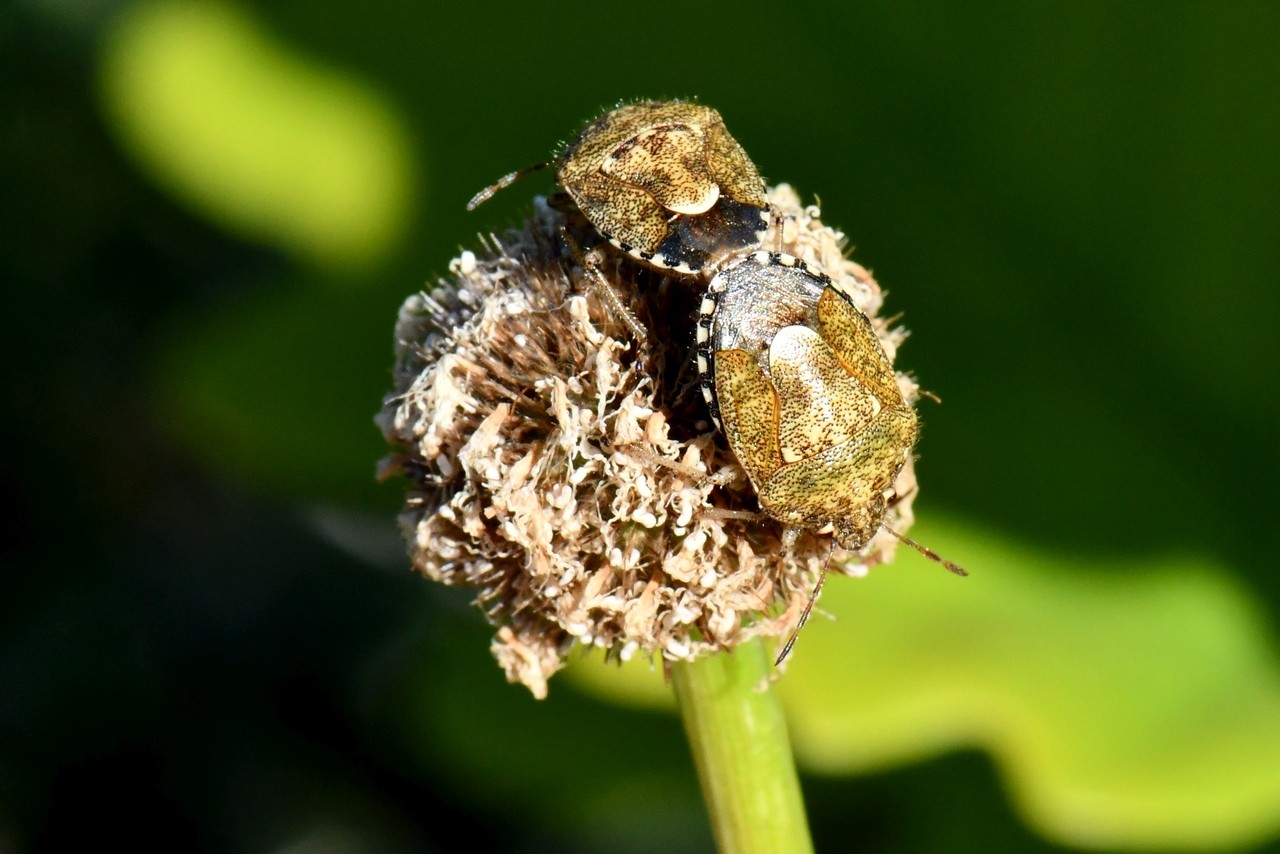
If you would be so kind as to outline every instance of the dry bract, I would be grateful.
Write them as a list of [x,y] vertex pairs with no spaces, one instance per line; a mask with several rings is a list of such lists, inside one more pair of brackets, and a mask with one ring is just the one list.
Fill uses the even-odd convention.
[[[702,407],[692,363],[695,299],[689,283],[623,262],[604,270],[619,293],[635,295],[635,313],[656,331],[638,352],[625,330],[588,291],[560,242],[561,216],[543,204],[523,229],[490,240],[479,257],[465,252],[433,293],[413,296],[402,307],[397,328],[396,390],[386,400],[378,422],[397,452],[384,461],[383,472],[406,475],[410,493],[401,519],[414,567],[434,580],[476,588],[478,603],[498,628],[492,651],[512,681],[524,682],[538,698],[574,643],[599,646],[618,659],[660,652],[667,660],[688,659],[761,635],[784,635],[795,623],[832,545],[829,537],[803,534],[790,561],[782,553],[782,526],[764,515],[746,516],[757,507],[754,492]],[[781,248],[842,280],[870,318],[890,360],[905,334],[874,318],[882,297],[869,273],[844,257],[843,236],[828,228],[784,185],[770,191],[770,203],[782,216]],[[851,575],[891,557],[896,540],[883,531],[859,554],[832,565]],[[909,462],[894,485],[900,497],[884,521],[901,531],[910,526],[915,475]],[[905,398],[913,403],[919,390],[909,377],[897,375]],[[727,469],[740,475],[727,486],[716,486],[709,476]]]

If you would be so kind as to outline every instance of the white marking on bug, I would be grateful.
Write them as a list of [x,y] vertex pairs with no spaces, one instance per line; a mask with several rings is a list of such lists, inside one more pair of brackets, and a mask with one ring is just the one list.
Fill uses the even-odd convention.
[[686,215],[697,215],[707,212],[718,200],[720,196],[720,189],[718,184],[712,183],[702,197],[684,205],[669,207],[673,212]]

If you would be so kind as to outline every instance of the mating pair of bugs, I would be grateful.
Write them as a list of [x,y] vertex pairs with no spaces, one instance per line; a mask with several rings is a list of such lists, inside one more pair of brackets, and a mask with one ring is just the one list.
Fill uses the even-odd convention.
[[[706,284],[696,331],[699,382],[711,413],[756,491],[762,511],[785,525],[788,549],[802,530],[831,535],[846,549],[859,550],[882,528],[960,575],[965,571],[889,528],[883,521],[894,494],[892,484],[911,455],[917,436],[916,412],[899,389],[893,369],[869,321],[838,282],[789,255],[760,249],[771,219],[764,183],[756,168],[713,108],[689,102],[642,102],[613,109],[586,126],[554,161],[511,173],[473,197],[469,210],[536,169],[554,165],[558,182],[588,222],[608,242],[646,266]],[[566,232],[566,239],[599,293],[639,339],[647,334],[600,271],[597,254],[583,254]],[[806,620],[827,574],[824,569],[796,629]],[[794,634],[777,659],[784,659],[794,641]]]

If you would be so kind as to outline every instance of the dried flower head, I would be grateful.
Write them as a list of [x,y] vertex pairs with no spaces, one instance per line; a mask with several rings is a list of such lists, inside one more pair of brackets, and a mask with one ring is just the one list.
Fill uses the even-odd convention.
[[[598,646],[617,659],[659,653],[668,660],[688,660],[760,635],[781,636],[795,626],[824,563],[852,576],[891,558],[897,540],[882,531],[858,554],[832,554],[832,538],[805,533],[785,556],[782,524],[757,512],[753,488],[711,423],[695,383],[693,326],[699,295],[697,287],[612,256],[604,272],[619,293],[634,294],[633,308],[650,329],[685,331],[655,334],[639,347],[594,295],[564,245],[564,216],[540,202],[524,228],[487,241],[482,253],[463,252],[434,291],[409,297],[398,319],[395,390],[386,400],[378,422],[397,452],[383,461],[383,474],[403,473],[411,483],[401,521],[415,569],[437,581],[476,588],[478,603],[498,630],[491,649],[511,681],[523,682],[538,698],[574,643]],[[882,293],[868,271],[845,257],[844,235],[820,223],[817,207],[804,207],[789,186],[771,189],[770,204],[782,216],[765,241],[841,280],[870,319],[891,361],[906,333],[877,318]],[[900,531],[910,526],[915,483],[910,462],[894,484],[899,498],[884,521]],[[899,386],[910,403],[919,395],[914,380],[898,373]],[[726,485],[712,474],[739,474]]]

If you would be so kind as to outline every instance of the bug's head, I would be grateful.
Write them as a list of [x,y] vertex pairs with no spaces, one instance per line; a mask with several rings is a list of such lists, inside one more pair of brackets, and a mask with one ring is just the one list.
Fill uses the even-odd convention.
[[843,548],[852,551],[860,551],[869,543],[883,523],[889,505],[882,491],[877,492],[870,497],[866,504],[855,508],[845,516],[833,522],[833,531],[836,542]]

